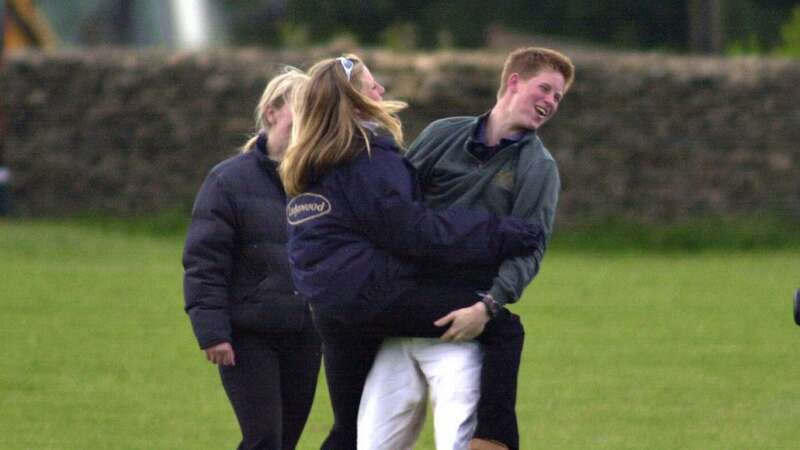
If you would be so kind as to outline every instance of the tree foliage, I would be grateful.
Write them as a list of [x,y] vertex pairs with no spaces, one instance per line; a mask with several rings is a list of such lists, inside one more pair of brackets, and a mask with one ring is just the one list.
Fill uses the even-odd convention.
[[[239,42],[260,42],[280,45],[289,40],[296,44],[298,34],[315,43],[321,43],[345,34],[365,45],[388,45],[401,48],[435,48],[443,46],[474,47],[484,45],[487,28],[492,25],[523,33],[563,37],[571,40],[622,48],[685,51],[690,49],[689,30],[689,0],[665,0],[651,1],[629,0],[499,0],[492,2],[473,0],[345,0],[227,0],[227,4],[233,9],[243,9],[249,12],[237,15],[239,26],[234,28]],[[791,17],[792,8],[800,4],[797,0],[720,0],[722,12],[722,40],[725,48],[765,52],[780,46],[782,41],[781,28]]]

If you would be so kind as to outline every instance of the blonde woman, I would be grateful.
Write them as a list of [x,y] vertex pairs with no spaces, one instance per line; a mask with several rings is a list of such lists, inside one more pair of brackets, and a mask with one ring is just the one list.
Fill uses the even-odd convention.
[[[287,206],[290,239],[288,246],[292,274],[299,291],[309,299],[315,323],[322,337],[325,368],[334,414],[334,425],[322,449],[356,449],[358,408],[363,385],[375,355],[384,336],[418,336],[469,339],[478,334],[485,351],[496,356],[482,369],[498,382],[481,386],[481,403],[488,414],[477,418],[494,431],[517,426],[514,413],[515,383],[523,336],[521,324],[515,317],[482,301],[476,293],[489,287],[498,265],[506,256],[531,254],[538,249],[542,231],[536,226],[515,218],[499,218],[486,213],[454,210],[433,211],[423,207],[414,169],[401,155],[402,132],[400,122],[393,114],[404,105],[381,101],[382,88],[361,60],[352,54],[319,62],[308,71],[309,79],[294,96],[296,120],[291,143],[280,170],[290,201]],[[494,317],[486,326],[476,330],[449,318],[452,311],[472,307],[478,308]],[[469,277],[460,276],[468,265]]]
[[306,422],[314,395],[320,364],[320,344],[312,323],[306,301],[296,293],[291,277],[286,254],[285,194],[277,172],[277,166],[288,145],[292,124],[291,95],[307,77],[300,71],[289,69],[268,83],[256,110],[256,134],[245,144],[240,155],[225,160],[211,170],[198,193],[193,210],[183,255],[185,305],[200,347],[209,361],[218,366],[223,385],[237,417],[243,437],[238,449],[294,449]]

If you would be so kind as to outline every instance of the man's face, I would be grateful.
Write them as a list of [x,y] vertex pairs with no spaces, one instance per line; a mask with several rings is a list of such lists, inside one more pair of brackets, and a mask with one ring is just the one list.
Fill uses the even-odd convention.
[[565,79],[561,73],[550,69],[544,69],[527,80],[523,80],[513,73],[512,77],[517,76],[516,80],[509,80],[508,93],[512,95],[510,105],[512,128],[516,131],[524,131],[537,129],[546,123],[549,119],[555,115],[564,92]]

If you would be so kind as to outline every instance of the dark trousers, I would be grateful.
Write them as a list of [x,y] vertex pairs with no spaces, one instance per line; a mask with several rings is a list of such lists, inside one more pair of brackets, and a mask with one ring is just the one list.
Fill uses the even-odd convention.
[[[387,308],[363,323],[343,323],[329,317],[313,314],[314,320],[322,339],[325,370],[334,416],[333,428],[322,446],[322,450],[355,450],[356,446],[358,409],[364,383],[384,336],[438,337],[447,329],[434,326],[433,322],[453,310],[473,305],[478,299],[473,289],[456,281],[438,280],[438,282],[426,281],[404,288]],[[490,321],[478,339],[484,350],[484,359],[481,377],[481,397],[478,407],[478,424],[475,437],[500,441],[515,450],[520,445],[515,410],[518,371],[524,337],[524,330],[518,316],[503,308],[496,318]]]
[[309,415],[316,387],[320,365],[320,344],[318,335],[311,324],[311,320],[307,320],[308,326],[300,333],[268,334],[234,333],[232,345],[234,349],[236,366],[220,366],[220,373],[223,385],[237,417],[243,438],[237,449],[290,450],[295,448]]

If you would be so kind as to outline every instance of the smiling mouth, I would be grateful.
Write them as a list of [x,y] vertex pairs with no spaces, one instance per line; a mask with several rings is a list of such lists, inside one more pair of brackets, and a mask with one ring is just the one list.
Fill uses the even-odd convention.
[[546,109],[540,106],[536,106],[535,109],[540,116],[540,117],[545,118],[548,116],[548,113]]

